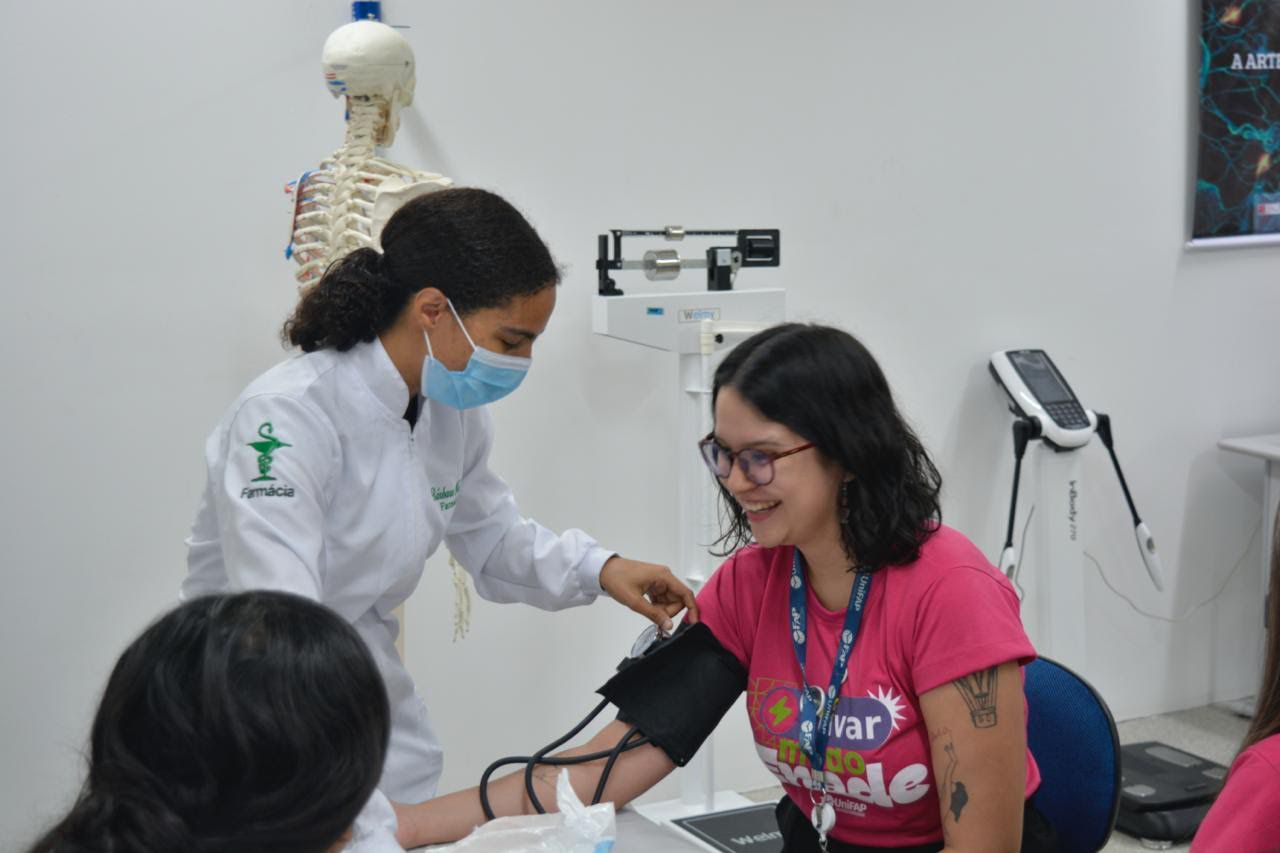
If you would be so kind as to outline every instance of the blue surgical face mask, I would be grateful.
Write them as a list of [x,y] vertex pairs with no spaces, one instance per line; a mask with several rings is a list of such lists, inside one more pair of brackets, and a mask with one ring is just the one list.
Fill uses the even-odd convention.
[[434,357],[429,337],[424,333],[428,350],[422,382],[422,392],[424,396],[460,410],[486,405],[505,397],[520,385],[531,365],[531,358],[498,354],[475,345],[450,300],[449,307],[473,350],[463,371],[452,371]]

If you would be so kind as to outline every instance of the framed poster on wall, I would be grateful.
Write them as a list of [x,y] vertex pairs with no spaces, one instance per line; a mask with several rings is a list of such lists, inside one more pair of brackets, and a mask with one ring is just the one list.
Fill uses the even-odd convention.
[[1201,0],[1199,55],[1199,134],[1191,245],[1273,242],[1280,244],[1280,0]]

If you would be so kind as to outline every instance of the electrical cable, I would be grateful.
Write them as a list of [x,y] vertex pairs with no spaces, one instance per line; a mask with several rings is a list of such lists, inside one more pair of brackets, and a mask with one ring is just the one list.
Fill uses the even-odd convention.
[[[1252,533],[1245,550],[1228,573],[1217,591],[1209,598],[1192,607],[1188,612],[1176,617],[1168,617],[1146,612],[1140,608],[1129,598],[1113,586],[1107,577],[1099,561],[1087,551],[1082,551],[1083,555],[1091,561],[1105,585],[1113,593],[1125,601],[1136,613],[1147,618],[1172,623],[1184,621],[1201,608],[1213,602],[1224,592],[1227,585],[1243,563],[1252,549],[1254,541],[1260,532],[1262,525],[1261,518]],[[1025,553],[1025,544],[1030,523],[1037,506],[1033,504],[1030,508],[1024,524],[1018,548],[1019,559],[1013,571],[1009,576],[1020,601],[1025,600],[1025,592],[1017,580]]]
[[1015,564],[1009,576],[1019,600],[1022,601],[1025,599],[1025,591],[1018,582],[1017,577],[1020,571],[1023,558],[1025,554],[1025,544],[1030,523],[1034,515],[1036,509],[1036,505],[1032,503],[1025,520],[1018,547],[1018,560]]
[[1035,419],[1018,417],[1012,422],[1012,431],[1014,447],[1015,464],[1006,539],[1004,546],[1005,550],[1011,547],[1015,528],[1016,509],[1022,463],[1028,443],[1033,438],[1039,437],[1041,430],[1039,421]]
[[1109,416],[1103,413],[1095,413],[1098,421],[1096,431],[1108,452],[1120,484],[1135,527],[1142,523],[1121,468],[1115,451]]
[[524,775],[525,787],[531,802],[538,814],[545,814],[545,810],[539,800],[533,786],[533,771],[537,763],[543,763],[544,756],[553,750],[558,748],[575,736],[593,720],[609,703],[609,699],[602,699],[600,703],[578,724],[566,734],[541,749],[528,761]]
[[482,775],[478,789],[483,813],[487,820],[493,820],[496,816],[488,799],[488,782],[491,775],[499,768],[508,764],[523,763],[532,759],[528,756],[509,756],[497,760],[488,766]]
[[[593,795],[590,805],[597,805],[602,799],[608,778],[616,761],[624,751],[628,750],[628,743],[632,737],[639,733],[639,727],[632,727],[613,749],[610,754]],[[642,738],[647,741],[647,738]]]
[[[572,766],[602,759],[609,759],[601,778],[596,797],[591,804],[596,804],[617,756],[650,743],[648,736],[627,742],[639,730],[634,728],[617,745],[610,749],[582,755],[565,757],[544,757],[535,761],[536,756],[509,756],[497,760],[487,767],[481,778],[479,793],[482,809],[488,821],[496,817],[488,797],[488,786],[490,777],[500,767],[510,764],[520,764],[552,766]],[[534,808],[542,808],[538,803]]]
[[1113,586],[1105,574],[1099,561],[1087,551],[1082,552],[1094,565],[1105,585],[1115,594],[1124,600],[1136,613],[1147,618],[1172,623],[1184,621],[1201,608],[1213,602],[1224,592],[1226,587],[1252,550],[1254,541],[1257,537],[1262,527],[1261,518],[1251,535],[1245,550],[1228,573],[1217,591],[1209,598],[1192,607],[1188,612],[1176,617],[1167,617],[1149,613],[1141,609],[1130,599]]

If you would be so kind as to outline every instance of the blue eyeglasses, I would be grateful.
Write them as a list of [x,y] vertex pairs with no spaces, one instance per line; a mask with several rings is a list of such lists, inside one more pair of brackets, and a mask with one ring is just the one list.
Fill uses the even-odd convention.
[[814,443],[806,443],[786,451],[775,452],[754,448],[747,448],[735,453],[720,445],[713,436],[709,436],[698,443],[700,452],[709,470],[720,480],[728,480],[735,463],[749,481],[757,485],[763,486],[771,483],[775,477],[774,461],[814,447]]

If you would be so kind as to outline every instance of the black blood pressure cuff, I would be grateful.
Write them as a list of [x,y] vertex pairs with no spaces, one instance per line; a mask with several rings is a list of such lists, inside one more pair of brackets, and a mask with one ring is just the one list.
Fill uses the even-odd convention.
[[619,708],[619,719],[636,728],[664,751],[677,766],[685,766],[746,687],[747,673],[734,655],[723,647],[704,624],[686,624],[680,626],[671,637],[658,640],[640,656],[624,659],[617,674],[596,691]]

